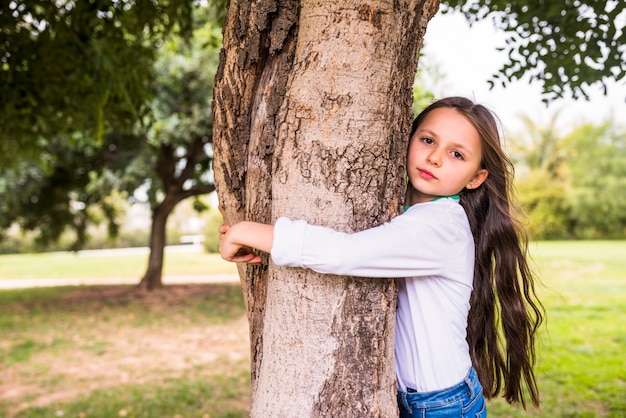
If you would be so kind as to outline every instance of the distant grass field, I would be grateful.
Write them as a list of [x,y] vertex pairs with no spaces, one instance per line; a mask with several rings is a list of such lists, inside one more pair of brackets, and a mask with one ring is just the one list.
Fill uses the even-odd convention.
[[[249,399],[246,324],[241,292],[236,285],[199,285],[195,287],[173,286],[152,295],[139,295],[121,287],[54,288],[0,291],[0,417],[176,417],[244,417]],[[540,242],[531,244],[532,255],[542,282],[538,289],[547,312],[547,318],[539,336],[537,373],[542,402],[541,410],[511,407],[501,400],[489,401],[489,417],[626,417],[626,241],[588,242]],[[126,256],[101,261],[57,254],[49,255],[0,256],[0,278],[39,277],[47,271],[54,271],[58,278],[73,275],[101,275],[141,274],[146,257]],[[204,274],[234,267],[227,263],[222,267],[218,256],[202,254],[168,255],[166,270],[174,274]]]
[[[109,255],[97,252],[74,253],[66,252],[6,255],[0,255],[0,279],[65,278],[141,277],[147,266],[148,254],[131,254]],[[210,254],[203,252],[166,252],[164,260],[164,267],[163,274],[192,275],[224,274],[237,272],[235,265],[225,261],[217,254]]]

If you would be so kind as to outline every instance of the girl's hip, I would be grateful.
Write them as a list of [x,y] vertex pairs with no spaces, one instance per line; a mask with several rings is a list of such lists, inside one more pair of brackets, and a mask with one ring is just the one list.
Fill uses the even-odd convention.
[[471,368],[463,381],[449,388],[433,392],[423,393],[416,392],[410,388],[405,392],[398,392],[398,403],[401,418],[417,417],[426,418],[449,417],[470,417],[474,418],[482,417],[486,417],[486,408],[481,386],[474,368]]

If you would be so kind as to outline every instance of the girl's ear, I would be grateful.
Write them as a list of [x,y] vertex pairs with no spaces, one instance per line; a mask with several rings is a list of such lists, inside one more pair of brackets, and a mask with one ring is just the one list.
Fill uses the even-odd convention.
[[466,185],[466,189],[475,189],[479,187],[486,179],[488,176],[488,170],[486,169],[479,169],[474,178]]

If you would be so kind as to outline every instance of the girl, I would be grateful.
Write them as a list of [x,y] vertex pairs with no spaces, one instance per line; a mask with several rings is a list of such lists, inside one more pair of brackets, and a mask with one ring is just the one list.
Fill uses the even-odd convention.
[[486,416],[485,399],[497,396],[502,390],[507,401],[525,403],[523,385],[534,405],[540,404],[533,370],[535,334],[542,320],[542,307],[535,295],[533,278],[527,260],[527,239],[514,215],[511,200],[512,165],[502,150],[496,119],[488,109],[465,98],[451,97],[434,102],[415,119],[409,144],[407,168],[409,182],[403,214],[380,226],[352,234],[345,234],[297,220],[279,218],[274,226],[249,222],[220,227],[220,253],[226,261],[258,263],[262,260],[252,249],[269,252],[276,265],[310,268],[321,273],[366,277],[399,278],[395,352],[400,417],[424,416]]

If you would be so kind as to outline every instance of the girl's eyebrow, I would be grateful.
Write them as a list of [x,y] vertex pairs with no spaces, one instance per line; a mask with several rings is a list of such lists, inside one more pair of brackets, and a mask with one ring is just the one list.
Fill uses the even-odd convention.
[[461,142],[455,142],[453,141],[451,145],[455,148],[457,148],[464,152],[465,153],[470,155],[473,154],[472,150]]
[[419,133],[427,133],[433,136],[437,136],[438,135],[434,132],[428,129],[424,128],[418,128],[415,133],[414,135],[415,135]]

